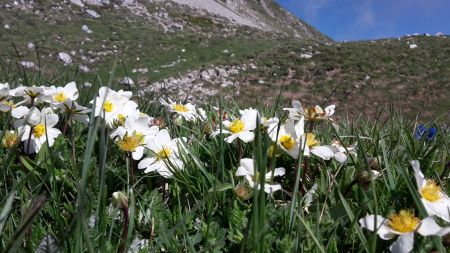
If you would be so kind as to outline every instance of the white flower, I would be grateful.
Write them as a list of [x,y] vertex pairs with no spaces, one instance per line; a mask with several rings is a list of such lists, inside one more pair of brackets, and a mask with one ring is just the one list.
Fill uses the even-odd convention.
[[179,169],[183,169],[184,164],[183,163],[179,156],[178,143],[181,140],[177,139],[171,139],[170,135],[166,129],[162,129],[164,130],[159,131],[155,138],[151,138],[149,142],[145,146],[150,150],[148,158],[144,158],[138,165],[138,169],[145,169],[144,173],[147,173],[155,171],[164,177],[168,178],[173,175],[173,171]]
[[450,227],[442,228],[436,223],[432,217],[428,217],[422,220],[418,219],[412,212],[405,210],[401,210],[400,212],[392,215],[387,219],[386,219],[379,215],[368,215],[365,217],[360,219],[359,222],[362,228],[366,228],[370,231],[374,231],[384,240],[388,240],[393,239],[397,234],[399,237],[390,247],[390,251],[394,253],[405,253],[413,251],[414,237],[414,232],[418,232],[421,236],[431,236],[433,235],[442,236],[450,232]]
[[293,100],[292,104],[293,108],[283,108],[283,110],[285,110],[289,112],[289,118],[291,119],[298,120],[302,117],[304,117],[308,121],[327,120],[331,120],[330,116],[331,117],[334,114],[335,110],[335,105],[331,105],[323,109],[318,104],[313,107],[304,108],[301,103],[300,101],[294,100]]
[[46,102],[50,103],[54,105],[58,105],[63,103],[67,101],[67,100],[74,101],[78,98],[79,95],[77,87],[75,82],[71,82],[62,87],[58,87],[48,92],[47,91],[46,98],[45,97]]
[[266,172],[263,179],[255,166],[255,161],[249,158],[245,158],[240,160],[240,166],[237,170],[235,176],[244,176],[246,179],[250,187],[260,189],[261,180],[264,180],[265,184],[264,185],[264,191],[269,194],[282,189],[280,184],[271,184],[268,182],[272,181],[273,177],[282,176],[286,173],[284,168],[277,168],[273,171]]
[[418,160],[414,160],[410,162],[414,170],[416,182],[421,198],[423,204],[429,215],[435,215],[439,217],[448,222],[450,222],[450,200],[449,196],[444,193],[441,188],[437,183],[432,180],[426,180],[423,174],[420,169],[420,164]]
[[21,97],[25,98],[24,103],[29,103],[33,102],[34,104],[38,104],[42,102],[46,96],[46,94],[51,93],[53,89],[56,89],[54,87],[50,87],[40,86],[39,87],[33,86],[30,87],[26,86],[20,86],[10,91],[11,96],[17,97]]
[[88,108],[80,105],[76,102],[69,99],[66,100],[66,101],[56,106],[58,108],[62,111],[66,112],[70,116],[69,120],[76,121],[84,124],[88,124],[89,120],[89,116],[88,115],[91,111],[92,110]]
[[61,134],[61,131],[54,127],[57,123],[59,118],[57,114],[54,114],[50,108],[45,108],[41,111],[33,106],[27,113],[28,118],[32,119],[25,122],[29,123],[19,127],[18,129],[24,143],[24,148],[27,153],[38,153],[41,147],[46,141],[50,147],[53,146],[55,138]]
[[39,123],[40,119],[40,110],[35,107],[29,108],[25,106],[19,106],[15,108],[11,111],[12,118],[18,119],[14,121],[14,128],[18,128],[26,124],[31,125],[35,125]]
[[331,147],[331,146],[324,145],[320,145],[320,141],[318,141],[313,133],[308,133],[303,135],[300,143],[300,147],[306,146],[305,147],[305,155],[309,156],[311,153],[316,156],[325,160],[329,160],[333,158],[335,153]]
[[[241,139],[242,141],[246,143],[250,142],[254,140],[255,135],[252,131],[256,128],[257,122],[258,111],[254,109],[250,108],[251,109],[242,110],[240,111],[241,115],[242,115],[240,119],[236,119],[231,122],[226,120],[221,123],[227,128],[222,130],[222,133],[227,134],[231,135],[227,137],[225,139],[226,142],[231,143],[237,138]],[[216,130],[216,131],[212,133],[212,136],[217,136],[220,132],[220,130]]]
[[0,83],[0,111],[5,112],[10,111],[13,107],[14,109],[14,103],[11,101],[9,101],[10,97],[10,88],[8,83]]
[[160,103],[168,108],[170,112],[176,113],[177,114],[181,116],[187,121],[191,121],[195,120],[198,116],[195,106],[190,103],[184,104],[175,102],[170,99],[169,98],[167,103],[164,99],[160,99]]
[[336,140],[332,142],[331,147],[334,152],[334,154],[333,158],[337,161],[341,163],[345,163],[347,161],[348,157],[348,155],[356,156],[356,144],[346,147],[342,146],[340,142]]
[[[127,114],[134,113],[137,109],[137,104],[133,101],[129,100],[131,97],[131,92],[126,92],[122,90],[117,92],[106,87],[101,87],[99,90],[99,95],[96,99],[95,116],[99,116],[104,119],[108,126],[112,127],[115,121],[119,121],[119,117],[126,118]],[[93,103],[93,101],[90,102]]]
[[110,137],[113,138],[118,137],[117,144],[121,150],[127,152],[131,152],[133,160],[140,160],[143,156],[146,143],[150,142],[151,138],[155,138],[155,137],[159,130],[159,127],[155,126],[150,127],[150,123],[152,119],[147,115],[141,114],[136,118],[130,118],[126,119],[124,126],[120,126],[111,133]]
[[273,123],[269,126],[268,131],[270,138],[275,142],[285,151],[293,158],[297,159],[299,154],[300,148],[300,138],[303,134],[304,130],[304,121],[302,117],[296,124],[294,120],[290,119],[284,124],[279,127],[279,131],[277,132],[279,124],[278,122]]

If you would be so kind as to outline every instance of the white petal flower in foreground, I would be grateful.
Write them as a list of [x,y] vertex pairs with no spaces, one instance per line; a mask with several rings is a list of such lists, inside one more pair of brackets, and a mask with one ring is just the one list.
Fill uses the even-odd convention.
[[[304,145],[305,147],[305,155],[309,156],[311,153],[316,156],[325,160],[329,160],[333,158],[335,153],[331,147],[332,146],[327,146],[325,145],[321,146],[319,141],[316,139],[314,134],[312,133],[307,133],[305,138],[305,135],[302,136],[302,139],[300,143],[300,147],[303,148]],[[306,140],[306,144],[302,144],[305,142]]]
[[323,109],[318,105],[313,106],[315,107],[310,107],[304,108],[301,103],[300,101],[294,100],[293,100],[292,104],[293,108],[283,108],[283,110],[285,110],[289,112],[289,118],[291,119],[298,120],[303,117],[308,121],[327,120],[332,120],[330,117],[334,114],[335,110],[335,105],[331,105]]
[[[257,123],[258,111],[254,109],[250,108],[250,109],[241,110],[240,112],[242,116],[238,119],[236,119],[231,122],[227,120],[222,122],[226,128],[221,131],[225,134],[231,134],[227,138],[226,136],[225,141],[229,143],[233,142],[237,138],[246,143],[250,142],[254,140],[255,135],[252,131],[256,128]],[[217,130],[212,133],[212,136],[217,136],[220,132],[220,130]]]
[[144,153],[145,148],[144,147],[151,139],[155,137],[159,130],[159,126],[154,126],[150,127],[151,118],[145,114],[141,114],[136,118],[129,117],[131,118],[126,119],[124,126],[120,126],[111,133],[110,138],[117,138],[117,144],[122,151],[129,152],[131,153],[134,160],[140,160]]
[[420,164],[418,160],[414,160],[410,162],[414,170],[418,190],[421,196],[421,200],[427,211],[429,215],[435,215],[439,217],[448,222],[450,222],[450,200],[449,196],[444,193],[441,188],[435,181],[426,179],[420,169]]
[[260,175],[255,166],[255,161],[249,158],[245,158],[240,160],[240,166],[237,170],[235,176],[244,176],[246,179],[250,187],[260,189],[261,180],[264,180],[265,184],[264,185],[264,191],[269,194],[282,189],[280,184],[270,184],[270,181],[272,181],[273,177],[282,176],[286,173],[284,168],[276,168],[273,172],[271,171],[267,172],[264,176],[264,178]]
[[362,228],[366,228],[367,230],[376,232],[382,240],[388,240],[393,239],[397,234],[399,237],[390,247],[390,251],[394,253],[405,253],[413,251],[414,237],[414,232],[418,232],[421,236],[443,236],[450,232],[450,227],[441,228],[432,217],[428,217],[422,220],[418,219],[412,212],[405,210],[401,210],[400,212],[392,215],[387,219],[386,219],[379,215],[368,215],[365,217],[360,219],[359,222]]
[[300,147],[300,138],[303,134],[304,130],[304,119],[302,118],[296,124],[294,120],[290,119],[284,124],[279,127],[279,131],[277,133],[279,122],[273,123],[269,126],[268,131],[270,138],[275,142],[285,151],[292,157],[296,159],[298,158]]
[[191,121],[195,120],[198,116],[195,105],[193,105],[190,103],[184,104],[175,102],[170,99],[169,98],[167,103],[164,99],[160,99],[160,103],[168,108],[170,112],[176,113],[182,117],[187,121]]
[[144,173],[148,173],[154,171],[167,178],[172,176],[174,170],[183,169],[184,164],[180,158],[179,155],[178,145],[181,144],[179,139],[171,139],[170,135],[166,129],[164,129],[160,131],[159,130],[158,134],[147,143],[145,147],[149,149],[148,155],[149,157],[143,159],[138,165],[138,169],[145,169]]
[[[132,93],[121,90],[115,91],[106,87],[101,87],[99,90],[99,95],[96,99],[95,116],[99,116],[104,119],[108,126],[113,126],[114,122],[118,120],[121,115],[124,119],[129,113],[134,114],[137,109],[137,104],[133,101],[130,100]],[[90,102],[93,103],[93,101]]]
[[48,93],[50,94],[46,94],[46,99],[45,97],[46,102],[48,102],[55,105],[58,105],[67,101],[67,100],[74,101],[78,98],[79,95],[77,87],[75,82],[71,82],[62,87],[57,87],[53,90]]
[[46,141],[50,147],[54,145],[54,140],[61,134],[60,130],[54,127],[57,123],[59,118],[57,114],[54,114],[50,108],[45,108],[40,111],[34,107],[29,110],[30,118],[36,119],[39,118],[38,121],[29,122],[31,124],[26,124],[18,128],[20,135],[21,133],[22,139],[21,139],[24,143],[24,148],[27,153],[38,153],[41,147]]

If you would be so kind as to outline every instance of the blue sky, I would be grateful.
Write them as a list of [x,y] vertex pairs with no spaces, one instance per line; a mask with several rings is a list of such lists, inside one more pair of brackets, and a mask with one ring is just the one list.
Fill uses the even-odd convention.
[[398,37],[406,34],[421,33],[429,33],[434,35],[438,32],[442,32],[446,34],[450,34],[450,0],[275,0],[281,5],[326,35],[337,41],[349,40],[363,40],[392,37]]

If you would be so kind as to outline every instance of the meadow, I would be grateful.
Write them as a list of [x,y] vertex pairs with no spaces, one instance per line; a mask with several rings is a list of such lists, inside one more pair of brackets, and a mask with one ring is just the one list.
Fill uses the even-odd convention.
[[4,80],[0,87],[1,112],[0,187],[0,251],[5,252],[389,252],[445,252],[450,246],[450,224],[448,186],[450,167],[448,160],[450,133],[442,118],[423,123],[392,109],[386,117],[345,119],[346,112],[334,105],[302,104],[299,100],[287,101],[277,93],[275,102],[254,104],[253,108],[244,106],[238,101],[226,100],[219,96],[194,104],[157,94],[146,97],[138,97],[135,90],[126,90],[115,83],[114,70],[107,81],[98,77],[94,86],[87,87],[63,78],[49,80],[25,71]]

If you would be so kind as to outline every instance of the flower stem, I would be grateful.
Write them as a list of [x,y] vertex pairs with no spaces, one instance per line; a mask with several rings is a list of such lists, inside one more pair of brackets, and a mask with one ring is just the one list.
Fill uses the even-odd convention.
[[121,242],[120,244],[117,252],[120,253],[121,253],[125,252],[126,244],[126,242],[128,238],[129,217],[128,211],[128,207],[124,207],[120,209],[122,210],[124,219],[122,233],[121,238]]

